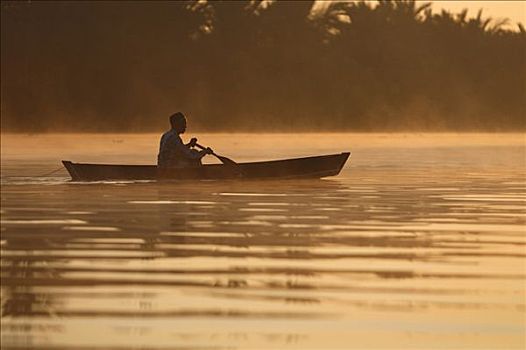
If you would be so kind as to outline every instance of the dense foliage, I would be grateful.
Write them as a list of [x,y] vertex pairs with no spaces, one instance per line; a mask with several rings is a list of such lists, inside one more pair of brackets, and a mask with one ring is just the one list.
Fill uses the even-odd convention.
[[65,2],[2,2],[1,61],[1,98],[2,128],[13,130],[73,129],[78,130],[156,130],[166,125],[166,118],[172,111],[181,110],[190,115],[192,126],[208,130],[417,130],[524,130],[526,125],[526,34],[524,28],[503,29],[503,22],[496,22],[481,15],[469,16],[466,11],[455,15],[449,12],[433,13],[430,4],[419,6],[412,0],[371,2],[333,2],[322,12],[311,12],[314,1]]

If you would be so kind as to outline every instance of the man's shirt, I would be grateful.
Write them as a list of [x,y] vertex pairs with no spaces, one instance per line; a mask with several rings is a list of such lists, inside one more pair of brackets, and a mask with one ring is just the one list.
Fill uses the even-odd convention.
[[203,157],[204,153],[203,151],[199,152],[191,149],[183,143],[182,139],[175,130],[171,129],[163,134],[160,141],[160,145],[158,157],[158,167],[183,167],[197,164],[196,161]]

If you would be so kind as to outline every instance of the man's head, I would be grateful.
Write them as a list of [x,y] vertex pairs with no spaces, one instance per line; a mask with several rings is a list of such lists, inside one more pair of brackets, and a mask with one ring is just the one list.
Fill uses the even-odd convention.
[[186,119],[183,113],[179,112],[177,112],[170,116],[170,121],[172,129],[179,133],[184,133],[186,129]]

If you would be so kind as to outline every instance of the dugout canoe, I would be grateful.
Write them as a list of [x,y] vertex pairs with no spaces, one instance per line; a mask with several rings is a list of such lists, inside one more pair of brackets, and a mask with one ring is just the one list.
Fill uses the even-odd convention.
[[222,164],[208,164],[194,167],[180,168],[159,168],[155,165],[135,165],[101,164],[75,163],[67,160],[61,161],[74,181],[134,180],[217,180],[242,178],[247,179],[283,179],[306,178],[319,178],[338,175],[350,155],[349,151],[345,153],[289,159],[255,162],[239,163],[235,166]]

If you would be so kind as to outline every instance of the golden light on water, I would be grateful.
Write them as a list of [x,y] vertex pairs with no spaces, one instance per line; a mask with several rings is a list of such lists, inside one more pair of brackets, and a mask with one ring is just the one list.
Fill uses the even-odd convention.
[[105,163],[154,163],[159,134],[64,134],[32,135],[31,145],[26,142],[28,135],[2,134],[2,343],[9,346],[50,345],[72,348],[84,346],[99,348],[137,346],[156,348],[178,346],[203,348],[220,344],[225,347],[290,349],[365,348],[428,348],[438,344],[444,348],[524,348],[526,189],[526,134],[439,134],[411,133],[389,134],[330,133],[282,134],[198,134],[199,140],[240,162],[346,151],[354,152],[340,176],[323,180],[283,181],[238,181],[152,182],[112,181],[93,183],[71,183],[65,171],[41,177],[64,159]]

